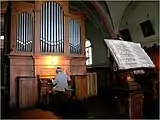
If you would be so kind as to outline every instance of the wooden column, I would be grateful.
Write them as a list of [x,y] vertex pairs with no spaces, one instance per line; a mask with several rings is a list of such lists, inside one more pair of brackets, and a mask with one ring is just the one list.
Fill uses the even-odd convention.
[[33,46],[34,46],[34,50],[33,48],[34,54],[39,54],[40,52],[40,18],[41,20],[40,15],[40,10],[42,2],[37,1],[35,4],[35,11],[34,9],[35,13],[34,22],[35,31],[34,36],[35,38]]
[[85,56],[85,40],[86,42],[85,38],[86,40],[85,35],[85,19],[82,15],[81,18],[82,16],[81,23],[81,29],[82,27],[81,32],[81,39],[82,37],[81,42],[81,48],[82,46],[81,52],[82,56]]
[[69,49],[69,16],[70,15],[66,14],[64,16],[64,51],[65,55],[69,55],[70,54]]
[[68,0],[64,1],[54,0],[55,2],[59,4],[62,8],[64,13],[64,53],[67,57],[69,54],[69,22],[68,24],[69,18],[69,1]]
[[17,18],[18,13],[17,15],[18,11],[13,4],[12,6],[11,4],[11,19],[12,17],[11,22],[11,36],[9,37],[11,37],[10,41],[11,39],[10,44],[10,48],[13,48],[15,50],[12,52],[16,52],[16,42],[17,28],[17,20],[18,16]]
[[24,56],[25,53],[27,56],[27,53],[25,52],[20,51],[16,51],[16,46],[17,36],[18,26],[17,28],[18,22],[18,15],[23,12],[26,12],[32,15],[33,17],[33,12],[34,4],[23,2],[11,2],[11,32],[10,37],[11,39],[10,44],[10,48],[12,48],[12,52],[9,54],[10,64],[10,105],[13,106],[15,105],[16,101],[16,93],[15,88],[16,84],[15,83],[15,79],[18,75],[22,76],[27,75],[32,75],[33,73],[32,74],[33,67],[32,63],[32,58],[30,57],[31,53],[30,54],[29,52],[27,57]]

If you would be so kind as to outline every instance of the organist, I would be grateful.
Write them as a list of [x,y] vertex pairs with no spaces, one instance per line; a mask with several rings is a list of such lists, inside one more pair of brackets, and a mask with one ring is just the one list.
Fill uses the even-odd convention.
[[59,67],[57,67],[55,79],[53,80],[52,81],[52,82],[55,87],[53,87],[53,91],[59,94],[63,93],[63,95],[66,91],[67,90],[69,89],[68,81],[69,83],[71,80],[69,76],[69,75],[63,73],[61,68]]

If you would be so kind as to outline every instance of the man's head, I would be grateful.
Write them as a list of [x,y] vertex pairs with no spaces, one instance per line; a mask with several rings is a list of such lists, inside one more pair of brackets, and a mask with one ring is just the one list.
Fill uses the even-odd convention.
[[59,66],[58,68],[57,66],[56,73],[62,72],[62,70]]

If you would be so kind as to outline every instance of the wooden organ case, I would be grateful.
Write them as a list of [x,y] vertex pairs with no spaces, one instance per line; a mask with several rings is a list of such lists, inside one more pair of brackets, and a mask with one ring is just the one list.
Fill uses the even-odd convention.
[[[86,75],[85,54],[85,18],[84,14],[75,12],[69,11],[69,1],[63,1],[52,0],[48,1],[42,1],[28,2],[22,1],[24,2],[11,1],[11,30],[10,37],[11,35],[10,44],[10,48],[12,51],[8,54],[10,61],[10,105],[15,107],[16,101],[16,90],[15,92],[16,85],[15,80],[17,76],[35,76],[40,75],[41,80],[46,74],[44,73],[48,73],[54,72],[57,67],[61,67],[63,70],[67,70],[70,75]],[[6,8],[3,4],[3,9]]]

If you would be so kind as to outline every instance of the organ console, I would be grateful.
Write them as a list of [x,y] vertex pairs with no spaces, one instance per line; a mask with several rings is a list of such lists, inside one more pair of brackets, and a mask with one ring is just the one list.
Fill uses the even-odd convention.
[[54,76],[53,75],[47,76],[43,75],[43,76],[38,75],[37,79],[38,77],[38,98],[39,104],[45,104],[43,103],[48,104],[49,102],[49,96],[52,92],[53,87],[54,87],[52,83],[52,81],[54,78]]
[[[52,84],[52,80],[54,80],[55,76],[56,75],[39,75],[37,76],[38,80],[38,96],[39,104],[49,104],[50,100],[50,96],[54,94],[54,85]],[[73,94],[71,93],[73,90],[74,89],[70,89],[73,87],[66,89],[66,94],[67,92],[68,97],[72,97],[71,95]],[[75,85],[72,85],[76,83],[72,82],[69,81],[69,87],[70,85],[73,86]]]

